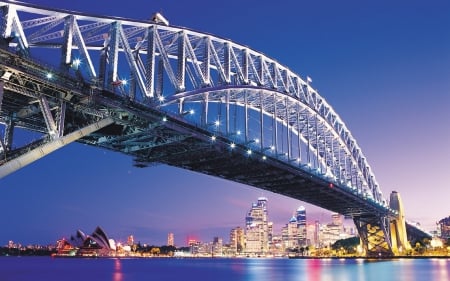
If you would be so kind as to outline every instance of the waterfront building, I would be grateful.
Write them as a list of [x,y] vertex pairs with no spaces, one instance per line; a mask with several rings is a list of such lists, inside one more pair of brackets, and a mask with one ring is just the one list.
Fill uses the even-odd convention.
[[283,246],[285,250],[293,249],[298,247],[298,225],[297,220],[295,216],[293,216],[289,221],[282,229],[282,236]]
[[307,223],[306,227],[306,231],[307,243],[306,241],[307,246],[317,247],[319,241],[318,240],[318,233],[316,223]]
[[239,255],[243,250],[244,243],[244,230],[240,227],[236,227],[230,231],[230,249],[231,253],[235,255]]
[[319,237],[320,243],[319,247],[328,246],[329,246],[333,244],[338,240],[343,239],[350,237],[350,235],[346,234],[344,231],[344,229],[342,217],[340,214],[332,214],[331,218],[332,222],[322,226],[321,225]]
[[317,219],[314,224],[315,226],[314,239],[315,243],[311,245],[313,245],[316,247],[314,248],[319,248],[320,244],[320,223]]
[[440,232],[440,237],[443,239],[450,239],[450,215],[449,217],[441,219],[438,223]]
[[281,234],[273,234],[272,237],[271,244],[269,250],[270,253],[274,256],[283,256],[285,252],[283,243],[282,236]]
[[174,234],[172,233],[168,233],[167,241],[167,245],[170,246],[174,246]]
[[64,243],[60,243],[61,249],[66,249],[72,247],[77,249],[76,255],[85,256],[109,256],[116,251],[116,246],[114,240],[108,238],[108,237],[102,228],[98,226],[91,235],[87,235],[79,229],[75,235],[71,237],[68,241],[64,241]]
[[214,237],[213,241],[212,246],[211,252],[213,256],[222,256],[223,254],[223,239],[218,237]]
[[269,248],[269,227],[267,205],[267,198],[263,197],[259,197],[257,202],[252,203],[252,207],[247,214],[245,221],[246,222],[245,235],[245,252],[248,254],[256,254],[258,255],[267,253]]

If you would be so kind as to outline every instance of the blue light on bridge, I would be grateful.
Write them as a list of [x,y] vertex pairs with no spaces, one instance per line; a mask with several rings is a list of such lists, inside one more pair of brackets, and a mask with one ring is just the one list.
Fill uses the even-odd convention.
[[72,64],[73,67],[78,68],[80,66],[81,62],[81,60],[77,58],[77,59],[74,60]]

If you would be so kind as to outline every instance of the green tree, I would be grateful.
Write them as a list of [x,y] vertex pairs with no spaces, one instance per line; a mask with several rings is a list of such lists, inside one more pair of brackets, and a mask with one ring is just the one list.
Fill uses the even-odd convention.
[[346,253],[353,254],[356,252],[355,250],[360,243],[360,241],[359,237],[352,237],[350,238],[338,240],[331,246],[333,250],[339,250],[344,249]]

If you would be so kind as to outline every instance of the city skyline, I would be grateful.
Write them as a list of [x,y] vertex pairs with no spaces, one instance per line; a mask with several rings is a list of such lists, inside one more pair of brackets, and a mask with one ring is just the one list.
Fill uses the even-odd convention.
[[[60,241],[75,241],[80,244],[80,234],[87,237],[92,236],[99,236],[95,233],[101,231],[105,237],[104,240],[108,238],[113,240],[113,246],[117,243],[120,245],[131,245],[136,244],[158,246],[170,246],[183,247],[190,246],[191,243],[208,243],[216,239],[221,239],[225,245],[232,242],[231,233],[236,229],[240,229],[247,243],[249,238],[253,233],[255,226],[266,232],[270,232],[270,235],[264,241],[256,242],[269,244],[274,237],[283,236],[292,222],[296,230],[288,235],[294,235],[288,239],[296,239],[295,246],[286,246],[286,248],[293,248],[303,246],[312,246],[319,247],[318,241],[314,241],[317,234],[307,234],[307,227],[314,226],[318,229],[314,231],[319,231],[318,227],[326,227],[330,225],[340,226],[347,236],[348,235],[355,232],[353,222],[348,222],[341,214],[335,213],[330,213],[330,216],[323,221],[320,221],[316,218],[310,218],[305,207],[301,206],[292,211],[291,216],[287,213],[284,220],[276,223],[278,229],[273,228],[274,223],[269,216],[268,198],[264,197],[259,197],[248,204],[249,206],[245,220],[237,224],[229,231],[228,236],[221,236],[215,235],[211,237],[206,237],[203,240],[198,237],[188,236],[176,241],[183,241],[179,244],[175,244],[175,237],[177,237],[177,233],[169,232],[166,233],[166,239],[167,243],[159,244],[152,244],[147,241],[135,241],[133,233],[129,233],[126,237],[117,238],[109,235],[107,230],[103,229],[101,225],[96,226],[92,234],[81,228],[74,229],[71,233],[67,233],[58,237],[57,241],[52,241],[45,245],[35,244],[24,244],[20,241],[13,239],[6,241],[9,244],[15,244],[23,246],[38,245],[43,246],[56,244]],[[332,241],[338,240],[339,232],[333,235]],[[326,244],[321,244],[322,246],[331,244],[328,237],[325,238]],[[261,247],[250,246],[251,252]],[[258,224],[265,224],[265,227]],[[265,251],[269,251],[268,247]],[[0,240],[0,247],[2,242]]]
[[[448,107],[450,103],[450,37],[448,33],[450,4],[444,1],[392,3],[384,2],[367,4],[351,1],[323,5],[311,3],[276,5],[269,1],[259,1],[257,5],[232,1],[218,4],[206,14],[200,10],[208,5],[206,1],[192,1],[175,5],[161,1],[134,1],[136,8],[80,1],[69,3],[38,0],[26,2],[89,13],[138,19],[148,19],[154,12],[161,11],[171,24],[215,34],[258,50],[275,59],[303,77],[312,76],[313,85],[341,117],[357,140],[373,169],[386,199],[393,190],[399,191],[403,199],[407,219],[420,222],[428,231],[442,218],[448,216],[447,200],[450,196],[446,183],[446,175],[450,169],[450,132]],[[8,224],[8,228],[0,230],[0,241],[38,239],[30,242],[51,242],[78,227],[89,230],[100,224],[114,237],[127,237],[130,231],[135,233],[136,240],[165,241],[168,232],[179,233],[183,236],[194,235],[206,239],[215,233],[222,233],[236,226],[235,221],[243,221],[249,202],[260,196],[269,197],[272,221],[278,221],[300,205],[305,205],[317,217],[328,217],[329,212],[299,201],[254,188],[212,177],[165,166],[140,169],[133,167],[131,157],[78,144],[72,144],[0,180],[0,194],[3,203],[0,219]]]

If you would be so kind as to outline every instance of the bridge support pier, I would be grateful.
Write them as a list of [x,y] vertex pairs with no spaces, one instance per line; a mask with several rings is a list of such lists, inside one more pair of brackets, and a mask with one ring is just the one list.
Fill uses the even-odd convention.
[[403,255],[411,249],[411,247],[407,237],[406,224],[404,214],[404,210],[402,201],[399,192],[393,191],[390,196],[390,208],[398,212],[397,217],[390,222],[390,230],[393,250],[396,255]]
[[394,256],[394,252],[392,248],[392,245],[390,237],[390,223],[388,217],[366,216],[368,217],[360,217],[354,218],[354,222],[360,236],[361,242],[364,250],[367,257],[387,257]]

